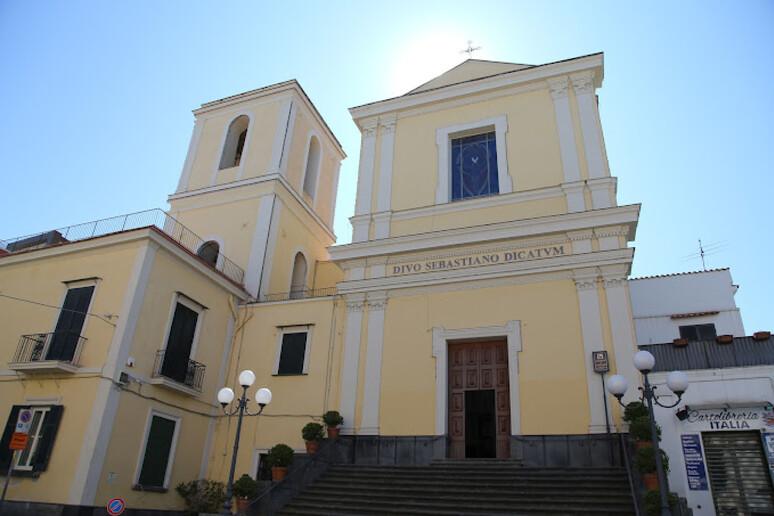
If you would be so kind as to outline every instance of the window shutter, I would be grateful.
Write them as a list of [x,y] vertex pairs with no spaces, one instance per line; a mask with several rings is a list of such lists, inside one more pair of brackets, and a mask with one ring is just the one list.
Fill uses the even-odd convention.
[[10,442],[15,425],[18,418],[19,411],[27,406],[14,405],[11,409],[0,443],[0,471],[3,475],[7,472],[13,453],[9,448]]
[[33,468],[33,472],[45,471],[47,467],[53,447],[54,441],[61,421],[63,410],[63,406],[52,406],[46,416],[42,424],[41,439],[39,443],[34,457],[32,461]]
[[297,333],[287,333],[283,335],[282,346],[278,370],[278,374],[298,375],[303,374],[303,368],[306,348],[307,332],[299,332]]

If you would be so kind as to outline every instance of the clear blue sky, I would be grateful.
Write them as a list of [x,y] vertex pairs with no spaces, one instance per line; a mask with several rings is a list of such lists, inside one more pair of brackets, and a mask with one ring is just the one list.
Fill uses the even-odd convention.
[[350,237],[360,136],[346,108],[400,94],[461,61],[467,38],[484,47],[475,57],[536,64],[605,51],[606,78],[598,95],[611,172],[619,178],[619,203],[642,203],[633,274],[637,276],[700,269],[699,260],[684,258],[697,251],[697,237],[720,246],[707,260],[710,267],[731,266],[747,332],[774,328],[772,201],[774,186],[774,57],[774,1],[707,2],[449,2],[222,2],[168,1],[103,2],[4,0],[0,2],[0,192],[0,239],[152,207],[166,207],[166,196],[175,188],[192,129],[191,110],[204,102],[291,78],[298,78],[350,155],[343,165],[335,229],[341,244]]

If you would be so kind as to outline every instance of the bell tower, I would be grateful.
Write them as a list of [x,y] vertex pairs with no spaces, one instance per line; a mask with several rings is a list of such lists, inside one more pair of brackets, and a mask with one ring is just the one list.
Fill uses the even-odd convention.
[[198,252],[200,258],[213,261],[226,257],[244,270],[244,287],[256,299],[293,290],[314,288],[316,262],[328,260],[327,248],[336,241],[332,230],[340,163],[346,156],[341,146],[297,81],[291,80],[206,103],[194,111],[194,129],[177,189],[168,199],[172,216],[205,241]]

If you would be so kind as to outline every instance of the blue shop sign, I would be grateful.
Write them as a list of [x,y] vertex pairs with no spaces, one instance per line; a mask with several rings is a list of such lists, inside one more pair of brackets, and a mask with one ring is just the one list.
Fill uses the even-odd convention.
[[697,490],[704,491],[708,490],[708,484],[704,460],[702,452],[700,436],[697,434],[682,434],[681,439],[687,478],[690,490]]

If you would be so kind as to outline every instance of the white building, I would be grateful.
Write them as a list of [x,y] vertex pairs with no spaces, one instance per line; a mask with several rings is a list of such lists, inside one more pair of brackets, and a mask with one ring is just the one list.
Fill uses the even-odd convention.
[[638,345],[666,343],[683,336],[689,340],[713,339],[718,335],[730,334],[738,338],[745,335],[740,311],[735,302],[734,296],[739,287],[733,283],[729,268],[637,278],[633,278],[629,281],[631,301],[637,341]]

